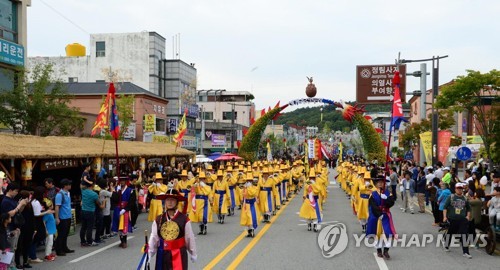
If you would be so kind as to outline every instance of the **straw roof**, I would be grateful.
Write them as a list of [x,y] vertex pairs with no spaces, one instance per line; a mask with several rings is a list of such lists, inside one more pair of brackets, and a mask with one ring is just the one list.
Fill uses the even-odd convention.
[[[35,159],[64,158],[104,157],[115,157],[115,142],[112,140],[107,140],[92,138],[68,137],[53,136],[43,137],[24,135],[0,134],[0,159],[21,158]],[[171,144],[153,143],[148,143],[132,141],[118,141],[119,157],[150,157],[173,156],[190,156],[195,154],[185,149]]]

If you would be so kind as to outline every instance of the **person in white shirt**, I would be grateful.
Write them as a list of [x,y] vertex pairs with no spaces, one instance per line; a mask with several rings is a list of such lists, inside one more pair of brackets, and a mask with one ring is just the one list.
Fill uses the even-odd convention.
[[[434,178],[436,178],[435,174],[433,173],[434,171],[434,169],[430,166],[426,168],[427,172],[426,176],[426,186],[427,186],[432,182]],[[430,202],[429,200],[430,194],[428,190],[426,190],[425,193],[425,202],[427,206],[428,206]]]
[[468,185],[470,181],[473,181],[472,173],[471,170],[467,169],[466,171],[465,169],[464,178],[464,182]]
[[436,171],[435,172],[435,177],[439,178],[440,180],[442,179],[444,175],[443,166],[442,162],[438,161],[436,165],[437,167]]
[[432,167],[428,167],[427,169],[427,173],[425,177],[426,177],[426,185],[429,185],[433,180],[436,176],[434,173],[434,171]]

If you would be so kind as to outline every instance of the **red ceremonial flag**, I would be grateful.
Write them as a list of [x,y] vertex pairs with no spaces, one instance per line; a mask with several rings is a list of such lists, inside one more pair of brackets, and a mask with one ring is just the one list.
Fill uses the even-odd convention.
[[396,131],[397,130],[398,130],[401,123],[403,121],[407,122],[403,115],[403,111],[401,99],[400,94],[400,78],[399,71],[396,71],[394,75],[393,81],[394,91],[394,95],[392,111],[392,115],[391,128],[394,127]]
[[[90,136],[94,136],[97,132],[102,130],[108,128],[110,124],[110,117],[111,116],[113,123],[111,123],[112,126],[110,132],[115,131],[115,135],[116,134],[119,134],[119,128],[117,122],[117,117],[115,97],[115,88],[113,83],[110,83],[108,90],[107,95],[103,104],[102,105],[97,117],[93,128]],[[110,106],[112,110],[110,114]],[[118,133],[116,133],[117,127],[118,129]],[[116,122],[114,121],[116,117]],[[111,133],[114,137],[113,133]]]
[[179,124],[179,125],[178,129],[176,133],[173,137],[173,141],[176,145],[180,145],[184,136],[187,131],[186,115],[188,110],[186,108]]

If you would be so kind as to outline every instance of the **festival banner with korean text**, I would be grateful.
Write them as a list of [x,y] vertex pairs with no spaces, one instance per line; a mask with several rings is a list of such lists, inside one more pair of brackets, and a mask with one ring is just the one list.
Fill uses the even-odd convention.
[[442,162],[444,165],[446,162],[446,157],[447,157],[450,145],[452,133],[451,131],[439,131],[438,134],[438,148],[439,146],[438,153],[438,160]]
[[430,132],[425,132],[420,134],[420,139],[424,150],[425,158],[428,162],[432,161],[432,133]]

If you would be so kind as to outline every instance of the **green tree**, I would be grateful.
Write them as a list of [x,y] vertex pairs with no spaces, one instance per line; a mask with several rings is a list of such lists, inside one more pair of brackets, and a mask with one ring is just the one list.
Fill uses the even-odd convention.
[[486,152],[489,158],[492,158],[492,145],[495,141],[495,130],[499,124],[499,120],[497,112],[500,99],[498,92],[500,88],[500,71],[496,70],[492,70],[487,73],[482,73],[478,71],[471,70],[467,70],[467,75],[457,77],[452,84],[445,86],[437,98],[436,106],[439,108],[450,108],[459,113],[466,109],[477,121],[476,130],[483,140]]
[[[14,89],[0,92],[0,103],[4,105],[0,107],[0,122],[12,129],[14,134],[26,134],[42,136],[56,135],[67,136],[83,130],[85,119],[79,115],[78,109],[68,107],[73,97],[68,95],[63,83],[53,77],[53,67],[51,64],[34,66],[30,72],[23,69],[18,72],[16,76],[16,83]],[[31,77],[31,83],[28,81]]]

